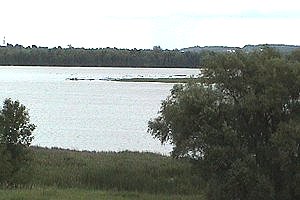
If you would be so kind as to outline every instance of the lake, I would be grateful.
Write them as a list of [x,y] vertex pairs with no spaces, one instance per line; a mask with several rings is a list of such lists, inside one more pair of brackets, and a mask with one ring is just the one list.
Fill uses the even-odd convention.
[[[0,68],[0,100],[3,101],[8,97],[14,100],[18,100],[28,108],[32,123],[37,125],[34,135],[33,145],[37,145],[45,147],[56,147],[80,150],[103,151],[121,151],[125,150],[136,151],[146,151],[167,154],[172,150],[172,145],[161,145],[157,139],[153,139],[151,135],[147,133],[147,124],[150,119],[156,117],[160,107],[161,102],[168,96],[173,84],[165,83],[127,82],[107,81],[98,79],[133,78],[161,78],[182,76],[185,75],[189,76],[198,74],[199,70],[195,69],[177,68],[99,68],[85,67],[80,68],[72,67],[17,67],[5,66]],[[96,79],[93,81],[70,81],[69,78],[92,79]]]

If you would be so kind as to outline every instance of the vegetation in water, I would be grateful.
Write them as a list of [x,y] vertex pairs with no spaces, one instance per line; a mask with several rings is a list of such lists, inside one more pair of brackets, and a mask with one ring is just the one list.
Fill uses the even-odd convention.
[[117,79],[114,81],[129,82],[152,82],[169,83],[182,83],[195,82],[199,79],[197,78],[131,78],[127,79]]
[[182,78],[106,78],[102,79],[86,78],[68,78],[65,80],[72,81],[111,81],[128,82],[151,82],[170,83],[182,83],[197,82],[198,80],[198,78],[192,77],[186,77]]

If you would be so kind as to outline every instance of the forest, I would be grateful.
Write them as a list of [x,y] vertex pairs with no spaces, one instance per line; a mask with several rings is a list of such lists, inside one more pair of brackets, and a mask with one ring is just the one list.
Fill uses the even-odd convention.
[[201,66],[201,55],[204,53],[194,52],[185,52],[178,50],[162,50],[160,46],[156,46],[151,49],[132,49],[102,48],[93,49],[77,48],[73,48],[70,44],[68,48],[54,47],[55,48],[42,47],[38,47],[34,45],[30,47],[24,47],[18,44],[14,45],[8,44],[9,45],[0,47],[0,65],[5,66],[9,66],[11,65],[16,66],[20,65],[25,66],[76,66],[84,67],[88,66],[103,67],[109,66],[110,67],[178,67],[195,68]]
[[210,52],[222,53],[239,51],[248,52],[257,51],[266,47],[269,47],[275,49],[283,55],[289,55],[299,51],[300,47],[295,45],[271,44],[247,45],[242,48],[237,47],[217,46],[210,46],[200,47],[198,46],[181,49],[167,50],[163,49],[159,46],[155,46],[151,49],[122,49],[106,47],[107,48],[95,48],[91,49],[83,48],[75,48],[70,45],[66,48],[58,47],[51,48],[47,47],[39,47],[35,45],[25,47],[18,44],[8,44],[5,46],[0,46],[0,66],[66,66],[85,67],[89,66],[94,67],[168,67],[172,68],[176,67],[191,68],[200,68],[203,64],[204,57]]

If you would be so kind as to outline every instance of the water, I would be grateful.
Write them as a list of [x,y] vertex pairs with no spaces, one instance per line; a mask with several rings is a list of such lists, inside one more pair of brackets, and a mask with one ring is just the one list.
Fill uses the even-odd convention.
[[81,150],[110,151],[121,151],[125,150],[138,151],[147,151],[168,154],[172,149],[172,145],[161,145],[159,141],[147,133],[147,124],[150,119],[155,117],[160,107],[160,103],[168,96],[173,84],[165,83],[150,83],[103,81],[71,81],[66,79],[71,78],[98,79],[108,78],[161,77],[167,77],[186,74],[187,76],[199,73],[196,69],[171,69],[165,68],[161,69],[123,68],[79,68],[45,67],[0,67],[0,100],[10,97],[14,100],[18,100],[28,108],[32,123],[36,124],[37,128],[34,132],[35,138],[32,145],[51,147],[57,147]]

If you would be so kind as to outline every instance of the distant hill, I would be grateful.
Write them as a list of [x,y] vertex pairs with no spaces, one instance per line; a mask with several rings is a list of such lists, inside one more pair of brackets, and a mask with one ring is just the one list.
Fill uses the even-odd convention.
[[228,52],[233,51],[240,50],[244,51],[249,52],[261,49],[261,48],[268,47],[277,49],[280,53],[287,54],[299,48],[300,48],[300,46],[298,45],[294,45],[276,44],[260,44],[258,45],[246,45],[242,48],[238,47],[218,46],[206,46],[202,47],[198,46],[181,49],[181,51],[186,52],[200,52],[204,51],[223,52]]

